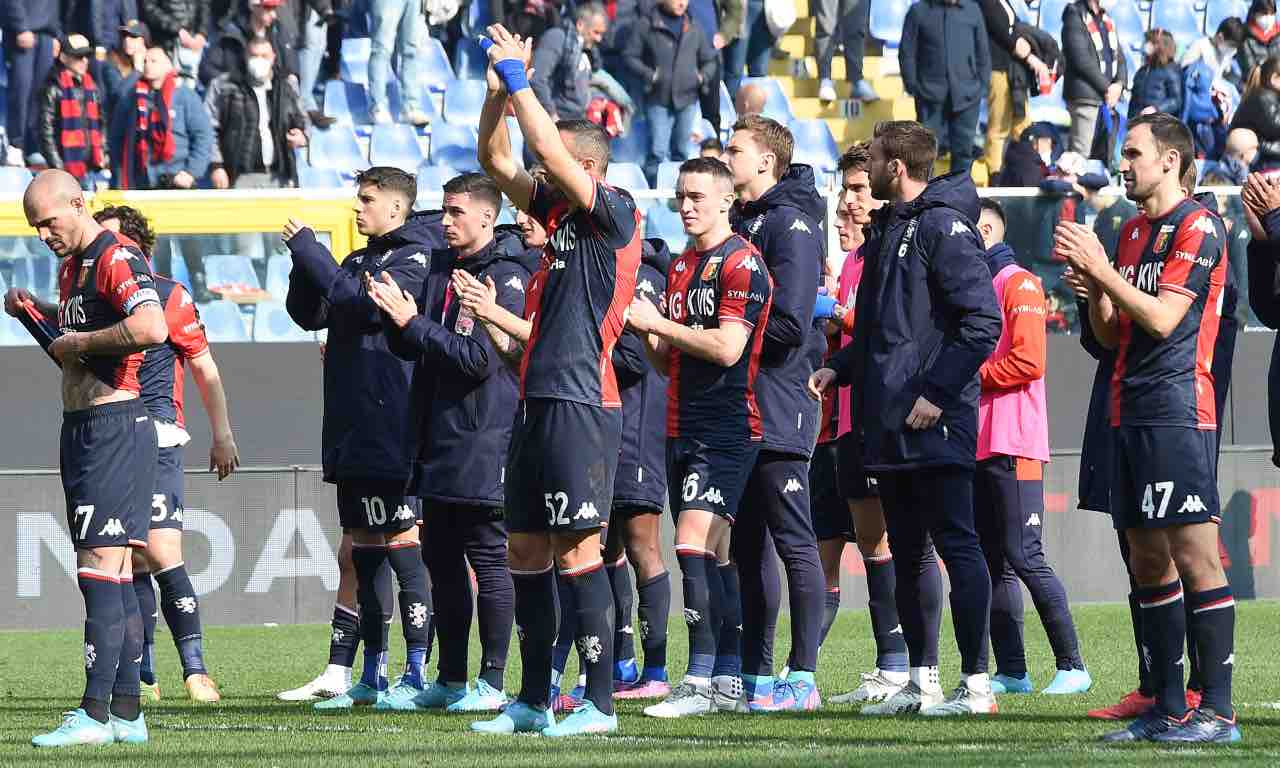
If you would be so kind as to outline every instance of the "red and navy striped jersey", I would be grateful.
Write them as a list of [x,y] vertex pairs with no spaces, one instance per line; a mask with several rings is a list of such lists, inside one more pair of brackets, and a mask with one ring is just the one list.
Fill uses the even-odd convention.
[[197,309],[191,296],[181,284],[162,276],[155,276],[156,290],[164,310],[169,335],[165,343],[147,350],[139,372],[141,394],[149,414],[158,420],[185,427],[183,403],[184,378],[183,367],[185,362],[205,353],[209,346]]
[[772,303],[773,281],[757,249],[736,233],[714,248],[700,253],[690,246],[669,268],[665,305],[668,318],[677,323],[698,329],[719,328],[723,323],[736,322],[751,328],[751,336],[739,360],[726,368],[670,347],[668,353],[668,437],[694,437],[713,440],[762,440],[763,429],[754,386],[759,367],[764,330]]
[[1163,218],[1134,217],[1122,228],[1115,267],[1129,283],[1152,297],[1164,289],[1185,295],[1193,300],[1185,316],[1166,340],[1161,340],[1148,333],[1124,311],[1118,312],[1119,336],[1111,388],[1111,425],[1116,426],[1183,426],[1208,430],[1217,429],[1212,359],[1219,326],[1223,288],[1228,264],[1226,235],[1222,221],[1191,199],[1185,199]]
[[520,397],[558,399],[611,408],[622,407],[612,360],[612,352],[625,326],[625,312],[633,297],[641,256],[640,214],[629,194],[597,180],[591,209],[573,209],[562,193],[553,186],[539,182],[532,193],[529,212],[546,228],[548,237],[536,292],[530,290],[526,299],[526,316],[533,325],[520,368]]
[[[63,332],[89,332],[105,329],[125,319],[137,308],[146,304],[160,304],[150,265],[137,245],[124,236],[109,230],[104,230],[81,255],[65,258],[58,273],[59,299],[58,325]],[[110,379],[103,382],[116,389],[139,393],[138,371],[143,359],[143,352],[139,351],[114,358],[94,356],[92,371],[110,370]]]

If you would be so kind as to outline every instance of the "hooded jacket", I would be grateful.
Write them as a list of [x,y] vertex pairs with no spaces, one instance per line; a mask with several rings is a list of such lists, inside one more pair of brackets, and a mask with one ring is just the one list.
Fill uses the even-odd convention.
[[[934,178],[916,200],[884,206],[873,218],[873,236],[864,247],[866,264],[855,307],[857,320],[852,343],[833,356],[827,365],[837,372],[839,385],[853,385],[853,425],[863,430],[866,469],[873,472],[946,465],[971,467],[975,465],[980,367],[995,349],[1003,323],[980,241],[974,226],[980,210],[975,186],[966,171]],[[943,411],[939,422],[928,430],[912,430],[904,422],[920,395]]]
[[383,331],[384,320],[364,287],[364,276],[388,273],[400,287],[417,296],[428,271],[428,257],[434,240],[426,217],[414,213],[400,228],[376,238],[338,264],[308,227],[286,242],[293,259],[286,305],[291,318],[305,330],[328,329],[324,371],[324,411],[322,435],[323,478],[329,483],[355,479],[408,483],[417,453],[418,426],[411,418],[410,387],[414,364],[392,353]]
[[388,346],[400,357],[415,363],[409,421],[420,433],[412,492],[424,499],[483,507],[502,507],[505,462],[518,398],[517,375],[503,362],[481,324],[463,308],[449,288],[452,271],[462,268],[480,280],[491,279],[496,287],[498,304],[514,314],[522,315],[531,268],[518,232],[511,227],[498,227],[493,241],[468,258],[460,259],[452,247],[437,248],[430,253],[429,271],[416,294],[419,312],[402,330],[384,318]]
[[814,322],[813,313],[826,252],[826,240],[818,221],[825,211],[825,203],[816,191],[813,170],[809,165],[792,164],[777,183],[756,201],[735,203],[730,215],[734,231],[750,241],[762,254],[774,281],[773,302],[765,330],[759,373],[755,385],[764,431],[762,450],[807,457],[812,455],[821,424],[820,404],[810,398],[806,389],[807,379],[821,364],[828,347],[822,320]]
[[[622,335],[613,351],[613,361],[622,400],[623,426],[621,452],[615,477],[613,503],[618,506],[641,507],[661,512],[666,503],[666,408],[667,380],[649,364],[640,339],[630,330]],[[635,297],[647,299],[659,307],[666,290],[666,278],[672,257],[663,239],[655,238],[642,241],[642,260],[637,279]]]

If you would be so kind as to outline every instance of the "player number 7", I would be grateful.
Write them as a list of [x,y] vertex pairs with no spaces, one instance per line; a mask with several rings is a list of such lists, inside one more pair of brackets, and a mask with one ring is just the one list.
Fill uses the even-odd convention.
[[86,537],[95,509],[95,505],[79,505],[74,509],[74,514],[77,519],[84,518],[80,524],[80,529],[78,539],[82,540]]

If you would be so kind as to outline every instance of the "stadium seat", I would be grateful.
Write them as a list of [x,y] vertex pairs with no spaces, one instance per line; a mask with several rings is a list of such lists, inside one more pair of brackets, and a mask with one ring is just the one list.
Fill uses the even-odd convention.
[[257,303],[255,311],[252,337],[254,342],[296,342],[313,341],[315,337],[312,333],[304,330],[295,324],[289,315],[283,303],[274,301]]
[[1167,29],[1173,36],[1180,52],[1203,35],[1201,13],[1196,9],[1196,0],[1161,0],[1152,4],[1150,29]]
[[367,94],[364,86],[357,83],[338,80],[330,80],[324,86],[324,114],[337,120],[338,124],[353,125],[365,125],[371,123]]
[[785,125],[791,122],[795,118],[788,99],[777,80],[770,77],[761,77],[757,78],[750,77],[742,79],[742,85],[755,84],[763,87],[766,93],[766,103],[762,114],[775,120]]
[[643,163],[648,151],[650,136],[649,127],[646,121],[636,117],[632,122],[629,130],[611,140],[611,159],[615,162],[624,162]]
[[871,36],[895,48],[901,40],[901,34],[906,15],[910,6],[916,0],[871,0],[870,19],[870,30]]
[[188,267],[179,238],[161,235],[157,245],[157,250],[164,248],[168,249],[170,261],[168,277],[181,284],[191,291],[192,285]]
[[343,179],[339,171],[328,168],[318,168],[307,166],[298,169],[299,187],[305,189],[339,189],[343,187]]
[[213,254],[205,258],[205,265],[206,283],[210,290],[223,285],[242,285],[260,289],[259,279],[250,258],[240,254]]
[[481,109],[485,98],[487,86],[485,80],[456,80],[449,83],[445,91],[443,111],[445,121],[454,125],[467,126],[478,126]]
[[683,229],[683,223],[679,213],[663,203],[656,203],[649,208],[646,218],[645,237],[650,238],[658,237],[664,240],[673,253],[677,254],[682,252],[687,244],[688,238]]
[[311,133],[309,157],[312,168],[324,168],[331,169],[344,173],[352,173],[369,167],[351,126],[338,124],[323,130],[315,130]]
[[423,163],[417,170],[417,185],[419,196],[426,194],[439,194],[446,182],[459,174],[453,167],[442,165],[435,165],[428,163]]
[[266,274],[266,290],[277,300],[281,302],[286,301],[289,284],[289,274],[292,267],[292,260],[288,255],[277,254],[268,258]]
[[1038,15],[1038,27],[1060,41],[1062,25],[1062,18],[1064,10],[1071,0],[1040,0]]
[[1208,0],[1205,10],[1205,28],[1210,35],[1214,34],[1222,21],[1229,17],[1245,18],[1250,4],[1249,0]]
[[828,124],[822,119],[811,120],[793,120],[789,126],[794,139],[793,161],[810,165],[814,168],[815,172],[834,172],[840,152]]
[[721,80],[720,87],[720,113],[722,126],[731,126],[737,121],[737,115],[732,96],[729,93],[726,85]]
[[342,39],[340,72],[341,80],[364,85],[368,84],[368,64],[371,52],[371,39],[367,37]]
[[628,190],[646,190],[650,188],[642,168],[637,164],[629,162],[611,162],[607,168],[606,181],[611,185]]
[[474,128],[463,126],[440,123],[432,126],[430,153],[431,164],[451,166],[459,170],[476,170],[480,167],[476,156],[477,148],[477,136]]
[[32,179],[32,174],[26,167],[4,166],[0,168],[0,195],[7,196],[21,196]]
[[388,125],[374,125],[372,133],[370,147],[370,164],[378,166],[390,166],[402,169],[409,173],[414,173],[425,159],[414,127],[407,124],[390,124]]
[[1034,25],[1034,15],[1026,0],[1010,0],[1017,18],[1025,23]]
[[673,190],[677,184],[679,169],[681,163],[677,161],[663,161],[658,168],[656,182],[656,189],[663,190]]
[[42,298],[52,298],[56,295],[54,258],[50,255],[34,254],[13,259],[11,278],[11,287],[23,288]]
[[[1143,38],[1147,29],[1146,14],[1139,10],[1137,0],[1115,0],[1113,5],[1108,11],[1115,23],[1118,36],[1126,48],[1135,52],[1140,52],[1143,45]],[[1137,68],[1133,68],[1129,70],[1130,78]],[[1129,64],[1133,62],[1133,56],[1128,57]],[[1162,0],[1168,2],[1171,0]]]
[[250,337],[245,327],[239,307],[234,303],[227,300],[216,300],[203,304],[198,304],[199,314],[209,341],[213,343],[250,341]]
[[1050,94],[1033,96],[1030,100],[1029,105],[1032,122],[1047,122],[1057,126],[1070,127],[1070,115],[1065,101],[1063,97],[1063,80],[1059,79],[1055,84]]
[[426,86],[430,91],[437,93],[445,92],[446,88],[455,78],[454,69],[451,65],[447,54],[441,42],[434,37],[430,37],[425,46],[420,46],[418,52],[419,62],[419,83]]
[[688,157],[696,157],[700,154],[701,148],[700,144],[703,139],[714,137],[718,138],[714,127],[709,120],[703,118],[695,130],[699,136],[698,140],[694,140],[694,135],[690,134],[685,151]]

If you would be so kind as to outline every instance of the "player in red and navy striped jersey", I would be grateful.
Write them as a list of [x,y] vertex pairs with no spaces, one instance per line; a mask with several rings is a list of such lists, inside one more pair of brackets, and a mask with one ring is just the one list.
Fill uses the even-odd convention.
[[[1123,228],[1114,267],[1091,230],[1071,223],[1059,224],[1055,249],[1083,278],[1088,290],[1089,322],[1100,343],[1117,351],[1111,386],[1111,422],[1114,452],[1111,504],[1115,525],[1125,531],[1130,547],[1130,564],[1140,605],[1144,651],[1149,653],[1157,706],[1123,730],[1103,736],[1110,741],[1226,742],[1239,740],[1230,694],[1233,661],[1234,601],[1218,556],[1215,395],[1211,368],[1227,265],[1226,243],[1213,215],[1185,195],[1181,180],[1194,158],[1189,130],[1173,116],[1157,112],[1132,121],[1123,148],[1121,169],[1129,197],[1146,211]],[[1202,705],[1188,712],[1182,667],[1184,635],[1189,625],[1201,661]]]
[[764,435],[755,385],[772,295],[772,280],[757,249],[732,230],[727,213],[734,199],[732,174],[718,159],[698,158],[682,164],[675,193],[685,230],[695,241],[669,268],[664,318],[651,303],[637,299],[630,308],[629,324],[644,336],[646,349],[656,368],[667,372],[667,470],[670,505],[676,517],[675,551],[683,573],[684,613],[690,636],[689,662],[684,679],[665,700],[644,710],[651,717],[672,718],[735,709],[739,701],[736,686],[712,683],[726,598],[716,562],[727,554],[731,526]]
[[[516,37],[500,25],[492,25],[482,43],[489,56],[488,93],[480,118],[478,157],[483,167],[513,203],[542,223],[549,237],[544,258],[525,301],[530,336],[505,348],[520,353],[520,402],[509,450],[506,477],[506,516],[510,537],[510,561],[516,592],[516,621],[521,629],[522,687],[517,700],[494,720],[474,723],[472,729],[483,732],[537,731],[551,737],[616,731],[612,700],[614,612],[612,592],[601,555],[601,529],[608,521],[621,442],[621,403],[612,358],[634,291],[640,263],[640,216],[629,194],[604,182],[609,156],[608,137],[599,126],[584,120],[554,122],[529,88],[527,69],[533,42]],[[548,707],[552,647],[556,636],[554,562],[574,593],[578,618],[576,641],[587,669],[585,699],[573,713],[557,726]],[[511,104],[528,147],[545,168],[547,181],[537,181],[514,159],[503,115]]]

